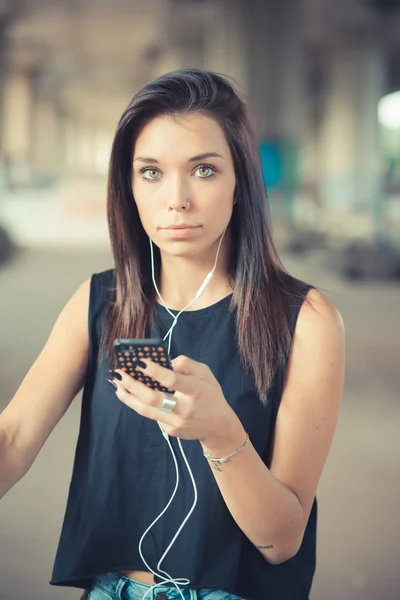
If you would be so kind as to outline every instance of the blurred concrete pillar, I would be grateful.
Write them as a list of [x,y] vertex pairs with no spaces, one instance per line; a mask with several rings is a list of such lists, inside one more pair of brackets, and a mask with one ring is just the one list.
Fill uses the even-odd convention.
[[303,58],[302,45],[303,35],[302,18],[304,13],[302,0],[254,0],[250,3],[246,0],[215,0],[206,7],[208,13],[207,26],[204,33],[204,67],[233,77],[248,98],[258,134],[262,137],[271,138],[298,138],[304,125]]
[[151,49],[147,56],[150,64],[144,67],[145,81],[149,81],[152,77],[157,77],[168,72],[186,68],[202,67],[202,46],[204,27],[203,28],[204,17],[208,12],[208,1],[204,3],[189,2],[178,0],[164,0],[158,4],[160,9],[157,19],[159,24],[159,34],[158,45],[153,50],[155,56],[151,56]]
[[55,177],[60,171],[61,167],[60,144],[60,137],[58,113],[55,100],[41,96],[38,96],[35,100],[34,107],[32,164],[38,177],[47,179]]
[[65,163],[66,172],[73,173],[77,168],[79,163],[78,148],[78,124],[75,118],[71,115],[65,115],[63,122],[63,135]]
[[268,146],[275,143],[281,162],[280,198],[276,204],[288,220],[293,219],[295,194],[298,186],[301,169],[301,141],[305,132],[304,108],[305,104],[303,57],[303,30],[302,17],[304,13],[302,0],[252,0],[251,4],[245,0],[221,0],[212,3],[205,33],[204,50],[204,67],[233,76],[248,100],[257,135]]
[[184,67],[184,61],[182,53],[176,48],[170,47],[168,50],[164,51],[160,57],[156,62],[152,70],[152,77],[155,78],[172,71],[178,70]]
[[106,176],[108,172],[109,161],[114,133],[112,129],[108,130],[98,125],[95,129],[94,134],[94,167],[96,172],[100,175]]
[[3,90],[3,100],[1,121],[3,130],[2,143],[9,183],[15,186],[29,184],[32,176],[31,160],[32,142],[32,91],[30,73],[22,71],[6,73]]
[[207,25],[204,30],[203,61],[204,68],[232,77],[240,87],[246,95],[248,88],[248,80],[247,76],[249,70],[245,18],[247,12],[251,12],[245,0],[215,0],[206,7],[208,14]]
[[[0,10],[0,117],[3,113],[3,99],[5,80],[4,76],[6,72],[6,54],[5,50],[6,46],[6,41],[7,21],[5,17],[1,12],[1,7]],[[0,121],[0,160],[1,158],[1,154],[3,143],[2,144],[3,136],[3,123],[4,122]]]
[[78,168],[82,173],[90,173],[95,171],[95,128],[92,124],[80,121],[77,131],[78,135],[77,139],[78,143],[78,157],[79,161]]
[[95,145],[96,139],[96,129],[95,125],[85,122],[73,115],[65,117],[63,126],[64,132],[63,136],[65,152],[65,168],[71,174],[84,174],[96,172],[98,159]]
[[378,100],[384,95],[385,69],[379,31],[367,31],[338,41],[332,49],[330,67],[330,83],[326,98],[326,110],[323,121],[319,148],[322,198],[325,205],[330,211],[348,209],[370,209],[376,207],[380,199],[380,182],[379,129],[377,115]]
[[247,52],[247,84],[249,100],[256,126],[256,130],[266,152],[270,152],[277,164],[274,183],[267,173],[267,185],[276,186],[271,197],[273,211],[278,210],[288,222],[294,219],[295,201],[299,186],[302,170],[302,147],[306,127],[305,112],[306,100],[305,96],[304,41],[304,29],[303,22],[304,8],[302,0],[254,0],[251,4],[251,11],[246,3],[242,15],[242,24],[246,31],[245,35]]
[[2,11],[0,7],[0,197],[7,184],[7,179],[4,154],[3,141],[4,138],[3,133],[4,128],[3,117],[4,116],[3,109],[4,89],[5,85],[4,76],[6,72],[6,33],[7,25],[6,10]]
[[[387,91],[387,62],[385,56],[385,46],[382,36],[383,30],[378,21],[378,27],[366,41],[362,58],[362,74],[362,80],[360,84],[362,88],[361,100],[359,108],[360,117],[362,117],[362,125],[358,131],[357,142],[357,155],[359,159],[357,166],[357,177],[358,187],[356,200],[361,208],[371,209],[375,216],[383,209],[383,197],[382,162],[380,144],[380,128],[377,109],[379,101]],[[380,226],[377,221],[374,227],[376,232]]]
[[248,5],[243,11],[242,20],[246,28],[248,84],[249,95],[259,133],[267,138],[288,138],[297,137],[303,126],[304,96],[303,37],[303,0],[294,1],[290,0],[258,0],[253,2],[250,11]]

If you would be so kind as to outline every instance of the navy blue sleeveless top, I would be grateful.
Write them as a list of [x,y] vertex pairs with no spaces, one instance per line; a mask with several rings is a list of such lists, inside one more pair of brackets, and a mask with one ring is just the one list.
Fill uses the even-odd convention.
[[[80,427],[67,505],[50,584],[89,588],[94,575],[110,571],[128,570],[147,570],[137,551],[141,535],[167,504],[175,485],[175,469],[170,451],[157,423],[142,417],[119,401],[107,380],[106,361],[98,356],[106,304],[114,284],[114,270],[92,275],[89,311],[89,361],[83,394]],[[195,477],[198,493],[198,503],[192,515],[161,566],[173,577],[190,579],[189,589],[217,588],[250,600],[304,600],[308,598],[315,567],[316,527],[316,500],[313,506],[300,550],[295,557],[279,565],[270,565],[239,528],[227,508],[199,442],[182,440],[182,445]],[[257,452],[268,466],[272,434],[283,386],[286,364],[277,373],[268,405],[264,406],[259,399],[253,379],[242,367],[237,348],[234,310],[229,310],[231,295],[209,307],[182,313],[172,336],[171,358],[182,354],[208,365],[221,385],[226,399],[239,417]],[[149,565],[155,570],[158,562],[193,503],[193,489],[176,440],[171,438],[180,469],[181,483],[171,506],[145,538],[142,550]],[[150,332],[151,337],[164,337],[173,319],[158,303]],[[290,326],[293,333],[301,302],[297,300],[290,308]],[[305,285],[305,295],[310,286]]]

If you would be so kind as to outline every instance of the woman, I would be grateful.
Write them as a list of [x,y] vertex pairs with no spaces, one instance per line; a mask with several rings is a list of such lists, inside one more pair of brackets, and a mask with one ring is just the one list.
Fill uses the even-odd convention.
[[[111,155],[108,192],[108,215],[115,269],[96,274],[79,288],[62,312],[45,347],[2,416],[0,422],[8,440],[3,479],[3,493],[28,470],[44,441],[84,384],[81,423],[69,496],[51,584],[84,588],[83,598],[235,600],[308,599],[315,567],[316,489],[332,441],[342,396],[344,365],[344,332],[339,312],[314,288],[290,276],[281,266],[271,239],[266,198],[256,139],[243,101],[223,76],[192,69],[168,74],[146,85],[136,94],[119,122]],[[147,360],[140,362],[141,371],[175,392],[171,397],[150,388],[113,365],[114,338],[169,338],[173,371]],[[175,452],[179,486],[170,450]]]

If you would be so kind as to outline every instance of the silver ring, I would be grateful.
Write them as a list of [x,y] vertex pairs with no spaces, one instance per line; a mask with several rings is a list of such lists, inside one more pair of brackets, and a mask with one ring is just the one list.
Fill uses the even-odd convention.
[[164,397],[162,405],[160,408],[161,411],[172,413],[176,405],[176,400],[170,397]]

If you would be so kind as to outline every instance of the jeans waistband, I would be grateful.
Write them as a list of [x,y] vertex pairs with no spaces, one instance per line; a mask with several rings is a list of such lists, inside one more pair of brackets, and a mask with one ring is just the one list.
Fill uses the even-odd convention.
[[[105,574],[96,575],[93,579],[95,588],[98,587],[105,591],[113,598],[120,600],[142,600],[146,594],[146,600],[182,600],[182,597],[174,586],[166,586],[162,584],[158,584],[149,592],[152,586],[138,582],[119,573],[113,572],[103,573]],[[198,596],[196,590],[191,590],[180,586],[183,596],[187,600],[198,600]],[[93,592],[93,600],[97,599]]]

